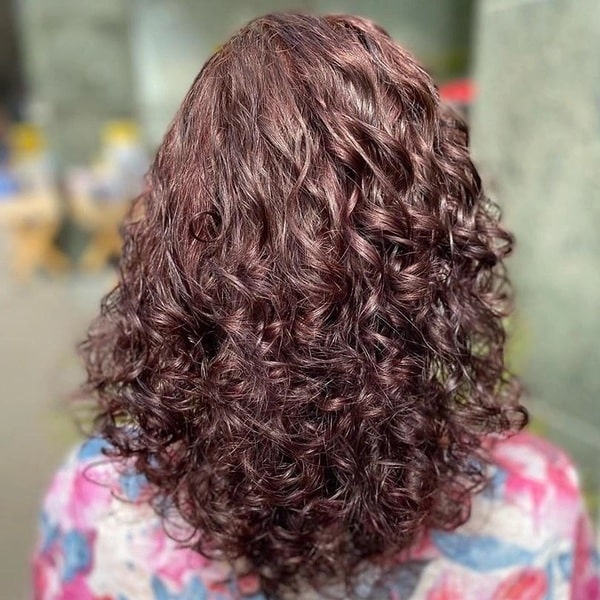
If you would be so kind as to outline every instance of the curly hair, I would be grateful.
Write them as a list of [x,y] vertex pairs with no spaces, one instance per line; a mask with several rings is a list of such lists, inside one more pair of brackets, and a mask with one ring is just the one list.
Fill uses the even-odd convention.
[[377,25],[358,17],[275,14],[256,19],[227,41],[204,65],[168,129],[148,175],[147,186],[123,228],[124,246],[117,287],[106,297],[82,347],[95,414],[95,432],[110,441],[112,456],[131,461],[152,487],[154,507],[167,520],[172,508],[195,534],[186,542],[200,553],[243,563],[260,577],[266,595],[275,596],[307,584],[318,590],[330,582],[345,582],[348,594],[365,560],[396,560],[429,528],[454,528],[468,519],[471,496],[486,483],[486,441],[519,430],[527,419],[516,378],[505,369],[503,318],[510,310],[511,293],[503,264],[513,238],[500,226],[498,209],[485,195],[469,154],[465,123],[441,103],[436,87],[424,69]]

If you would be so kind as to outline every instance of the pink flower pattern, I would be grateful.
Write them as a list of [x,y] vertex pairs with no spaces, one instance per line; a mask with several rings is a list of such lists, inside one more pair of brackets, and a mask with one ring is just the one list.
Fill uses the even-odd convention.
[[[364,598],[399,600],[600,600],[599,556],[589,520],[584,508],[575,469],[566,455],[548,442],[524,432],[494,447],[495,466],[491,485],[474,499],[470,521],[453,533],[431,531],[391,572],[379,573],[376,582],[360,591]],[[251,575],[236,580],[229,565],[207,559],[184,547],[166,533],[161,522],[143,498],[144,481],[137,475],[119,468],[102,454],[103,442],[93,438],[76,449],[55,476],[46,495],[40,517],[40,532],[33,559],[33,583],[35,600],[231,600],[235,598],[262,600],[258,578]]]

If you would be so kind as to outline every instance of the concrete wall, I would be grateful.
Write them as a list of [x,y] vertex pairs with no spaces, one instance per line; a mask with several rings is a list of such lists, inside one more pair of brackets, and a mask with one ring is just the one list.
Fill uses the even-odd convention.
[[345,13],[362,15],[371,18],[383,26],[400,43],[416,54],[438,78],[463,73],[469,57],[473,8],[475,4],[475,0],[418,0],[379,0],[370,2],[363,0],[314,0],[310,3],[315,10],[322,13]]
[[361,0],[255,0],[248,2],[233,0],[208,1],[182,0],[167,2],[163,0],[136,0],[132,23],[132,45],[141,118],[152,146],[158,144],[166,126],[198,71],[216,47],[250,19],[272,11],[301,10],[322,13],[353,13],[372,18],[386,27],[395,38],[414,52],[438,75],[443,76],[464,72],[468,58],[473,0],[448,0],[442,3],[437,0],[383,0],[376,2]]
[[133,85],[129,29],[130,23],[130,3],[126,0],[77,1],[69,0],[20,0],[18,4],[30,106],[29,116],[41,122],[47,129],[55,155],[63,163],[80,163],[89,160],[98,148],[100,128],[108,119],[132,117],[136,111],[136,95]]
[[160,140],[165,128],[197,72],[216,47],[247,21],[261,14],[278,10],[307,10],[319,12],[341,12],[362,14],[380,22],[400,41],[415,52],[438,75],[450,75],[464,70],[467,61],[473,0],[448,0],[442,3],[436,0],[384,0],[380,2],[329,0],[103,0],[99,2],[77,2],[73,0],[20,0],[18,4],[31,106],[30,115],[46,127],[56,154],[63,164],[88,161],[97,151],[99,130],[108,119],[138,117],[144,126],[149,144],[154,147]]
[[564,443],[581,462],[588,477],[600,482],[598,456],[600,452],[600,240],[600,65],[600,3],[596,0],[481,0],[477,26],[475,73],[480,97],[473,111],[473,140],[480,165],[493,182],[509,223],[518,237],[517,253],[511,265],[517,289],[521,340],[526,346],[522,374],[534,401],[533,408],[549,433]]

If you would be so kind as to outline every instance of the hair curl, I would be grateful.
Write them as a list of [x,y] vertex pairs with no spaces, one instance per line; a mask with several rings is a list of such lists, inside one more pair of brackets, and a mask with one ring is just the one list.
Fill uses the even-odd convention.
[[515,378],[505,370],[503,316],[508,313],[510,290],[502,262],[512,246],[511,236],[500,227],[497,208],[484,196],[478,174],[469,157],[466,125],[442,104],[432,80],[420,66],[379,27],[359,17],[276,14],[255,20],[235,35],[204,65],[168,130],[149,173],[148,186],[125,226],[119,285],[106,297],[82,347],[96,413],[95,430],[112,444],[114,456],[132,459],[160,499],[166,499],[198,534],[190,543],[199,552],[247,561],[269,595],[296,588],[302,580],[316,588],[336,579],[351,586],[363,560],[395,555],[412,545],[420,532],[431,527],[453,528],[468,518],[470,495],[486,482],[484,438],[518,430],[526,420]]

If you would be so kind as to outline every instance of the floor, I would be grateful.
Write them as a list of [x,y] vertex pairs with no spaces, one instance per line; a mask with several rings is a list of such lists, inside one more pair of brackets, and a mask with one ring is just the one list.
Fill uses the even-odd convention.
[[1,598],[13,600],[29,599],[29,558],[36,534],[36,515],[40,499],[54,469],[70,446],[78,439],[65,406],[81,379],[82,373],[75,351],[76,342],[82,337],[89,320],[96,310],[101,296],[108,290],[113,280],[110,272],[95,276],[71,276],[61,280],[39,277],[28,283],[17,284],[7,276],[5,255],[1,253],[0,267],[0,391],[5,410],[4,418],[0,419],[0,438],[2,445],[0,456],[0,479],[3,483],[0,499],[0,530],[2,534],[0,545],[0,564]]

